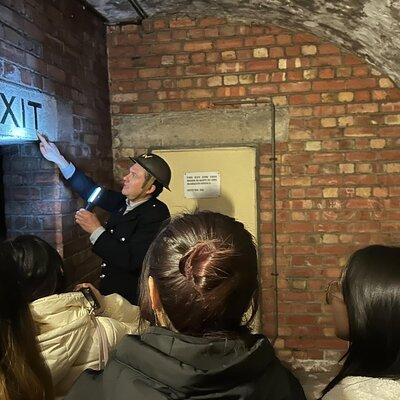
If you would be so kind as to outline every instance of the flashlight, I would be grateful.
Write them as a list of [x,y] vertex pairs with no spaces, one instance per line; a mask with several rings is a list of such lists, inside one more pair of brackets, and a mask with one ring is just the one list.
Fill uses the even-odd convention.
[[86,205],[85,210],[92,211],[102,194],[104,190],[102,187],[97,187],[97,188],[93,190],[93,191],[89,197]]

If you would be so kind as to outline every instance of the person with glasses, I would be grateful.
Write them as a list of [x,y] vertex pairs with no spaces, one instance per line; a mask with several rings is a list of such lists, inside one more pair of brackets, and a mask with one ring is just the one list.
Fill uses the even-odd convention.
[[344,356],[344,362],[339,372],[322,392],[322,400],[400,400],[400,248],[380,245],[372,245],[356,251],[350,258],[340,280],[332,282],[328,285],[326,296],[327,303],[332,306],[335,326],[335,332],[338,337],[349,341],[349,347],[347,352]]

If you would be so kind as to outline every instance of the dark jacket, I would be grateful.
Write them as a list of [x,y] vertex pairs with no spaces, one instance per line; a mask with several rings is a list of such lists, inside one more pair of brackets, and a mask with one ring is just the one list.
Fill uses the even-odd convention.
[[282,366],[268,340],[262,335],[249,335],[246,341],[203,338],[196,338],[153,327],[150,332],[141,336],[126,336],[116,350],[103,372],[88,371],[82,374],[71,390],[65,400],[148,400],[187,399],[200,400],[215,399],[234,400],[306,400],[304,393],[297,379],[286,369]]
[[[126,208],[126,197],[119,192],[110,190],[106,190],[99,200],[98,206],[110,212],[110,217],[105,227],[106,231],[100,235],[93,246],[92,251],[103,259],[102,265],[100,290],[104,295],[118,293],[127,299],[133,304],[137,304],[138,288],[138,282],[143,260],[148,248],[158,232],[163,222],[170,216],[167,206],[156,198],[152,198],[123,215]],[[68,182],[71,188],[75,191],[84,199],[88,199],[93,190],[98,186],[80,170],[77,169]]]

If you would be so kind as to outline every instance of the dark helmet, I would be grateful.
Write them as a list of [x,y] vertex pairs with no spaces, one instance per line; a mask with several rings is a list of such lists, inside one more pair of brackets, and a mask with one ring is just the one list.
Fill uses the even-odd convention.
[[135,163],[137,163],[141,166],[152,176],[159,182],[163,185],[162,186],[169,190],[169,185],[171,177],[171,172],[170,168],[164,159],[157,155],[152,153],[146,153],[136,157],[129,157]]

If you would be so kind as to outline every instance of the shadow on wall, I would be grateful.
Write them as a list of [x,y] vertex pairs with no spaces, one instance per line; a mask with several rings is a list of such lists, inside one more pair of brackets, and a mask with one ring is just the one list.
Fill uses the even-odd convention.
[[201,211],[208,210],[221,213],[230,216],[234,216],[234,207],[232,201],[227,197],[222,195],[217,198],[218,199],[212,198],[198,199],[196,208]]

